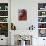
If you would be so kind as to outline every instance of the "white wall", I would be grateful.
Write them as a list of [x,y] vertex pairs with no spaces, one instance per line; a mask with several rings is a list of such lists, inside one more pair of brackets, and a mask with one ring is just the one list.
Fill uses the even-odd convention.
[[[11,20],[12,20],[11,22],[13,22],[16,25],[17,30],[27,30],[29,28],[29,26],[31,26],[32,24],[35,25],[36,28],[36,23],[37,23],[37,16],[36,15],[38,14],[36,13],[37,11],[36,10],[37,10],[37,7],[36,6],[38,5],[36,4],[37,2],[36,3],[32,1],[29,0],[11,0],[11,15],[12,17],[11,17]],[[27,9],[27,21],[20,21],[18,20],[18,9]],[[35,24],[33,24],[34,22]],[[34,19],[34,18],[36,18]],[[35,14],[36,14],[36,15]],[[35,21],[36,20],[36,21]]]
[[[38,9],[37,0],[19,0],[19,1],[18,0],[11,0],[11,22],[13,22],[16,26],[17,29],[16,31],[18,30],[19,33],[21,29],[21,33],[23,29],[25,31],[25,30],[28,30],[29,26],[31,26],[33,24],[35,26],[35,30],[34,30],[36,33],[33,33],[34,36],[38,36],[38,31],[37,31],[38,24],[37,23],[38,23],[38,20],[37,20],[37,9]],[[23,9],[23,8],[27,9],[27,13],[28,15],[27,16],[28,16],[28,18],[27,21],[18,21],[18,9]],[[35,43],[35,37],[33,41],[34,43],[33,44],[37,44],[37,42]],[[26,33],[26,32],[25,33]],[[30,34],[30,33],[29,33]],[[13,41],[14,41],[14,40]],[[37,41],[37,40],[36,41]]]
[[[11,22],[15,24],[13,25],[16,25],[17,30],[15,31],[19,30],[28,30],[28,27],[32,25],[32,23],[35,27],[35,30],[33,30],[37,33],[35,35],[33,32],[34,35],[33,34],[34,38],[32,39],[33,41],[33,46],[40,46],[44,46],[44,43],[43,38],[37,37],[34,36],[39,36],[38,35],[38,28],[37,30],[38,24],[38,17],[37,19],[38,15],[38,3],[46,3],[46,0],[11,0]],[[28,18],[27,21],[19,21],[18,18],[18,9],[23,9],[23,8],[27,9],[28,16],[27,14]],[[18,31],[18,32],[19,32],[20,31]],[[42,44],[43,45],[41,45],[41,44]]]

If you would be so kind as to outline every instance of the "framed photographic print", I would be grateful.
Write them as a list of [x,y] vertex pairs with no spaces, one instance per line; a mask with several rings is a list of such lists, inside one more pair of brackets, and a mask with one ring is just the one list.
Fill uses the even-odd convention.
[[27,20],[27,10],[25,9],[19,9],[18,12],[18,17],[19,15],[18,19],[21,21],[23,21]]

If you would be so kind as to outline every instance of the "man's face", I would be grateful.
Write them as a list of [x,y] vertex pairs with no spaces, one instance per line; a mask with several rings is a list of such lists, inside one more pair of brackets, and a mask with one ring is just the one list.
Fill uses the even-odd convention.
[[20,16],[24,14],[23,11],[24,10],[19,10],[19,14]]

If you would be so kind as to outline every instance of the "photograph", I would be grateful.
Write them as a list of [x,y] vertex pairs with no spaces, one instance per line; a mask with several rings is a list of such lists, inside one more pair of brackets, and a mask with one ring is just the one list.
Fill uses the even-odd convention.
[[18,12],[18,17],[19,21],[26,21],[27,19],[27,10],[25,9],[19,9]]

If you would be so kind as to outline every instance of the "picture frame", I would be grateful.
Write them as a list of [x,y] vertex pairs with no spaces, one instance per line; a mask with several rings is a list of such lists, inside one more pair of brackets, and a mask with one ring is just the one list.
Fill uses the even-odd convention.
[[18,17],[19,21],[26,21],[27,19],[27,10],[25,9],[19,9],[18,12]]

